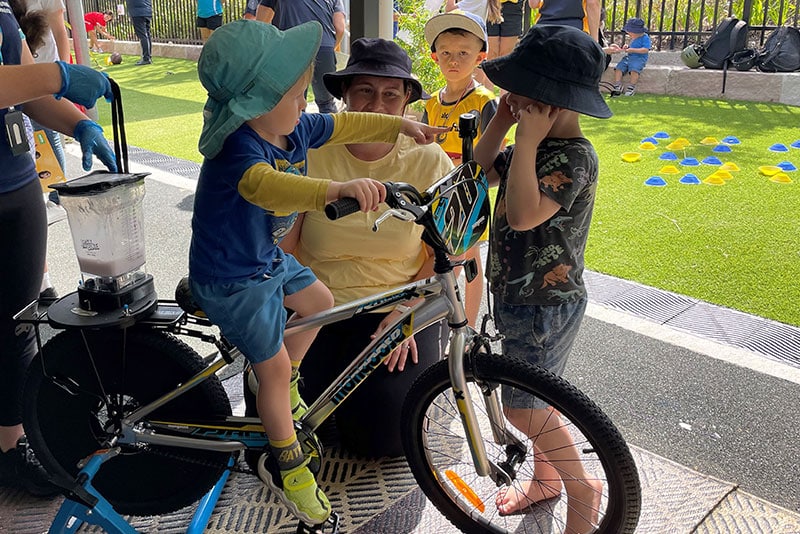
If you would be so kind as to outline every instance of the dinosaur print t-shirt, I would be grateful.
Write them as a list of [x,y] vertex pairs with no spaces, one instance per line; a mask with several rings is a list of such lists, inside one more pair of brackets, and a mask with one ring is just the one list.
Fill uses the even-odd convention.
[[560,210],[546,222],[528,231],[514,231],[507,223],[505,199],[508,173],[515,146],[509,146],[493,164],[501,177],[491,230],[488,272],[492,293],[505,304],[528,305],[554,305],[576,300],[586,294],[583,277],[584,265],[584,252],[591,219],[598,177],[598,157],[591,143],[585,138],[568,139],[546,139],[538,146],[536,169],[540,191],[562,206]]

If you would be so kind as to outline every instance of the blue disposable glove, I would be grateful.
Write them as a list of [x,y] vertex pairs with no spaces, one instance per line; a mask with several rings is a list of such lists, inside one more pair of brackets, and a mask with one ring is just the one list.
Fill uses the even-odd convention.
[[103,128],[98,124],[89,120],[83,120],[78,122],[74,129],[73,136],[80,144],[83,155],[82,161],[83,169],[89,171],[92,166],[92,155],[97,156],[100,161],[105,164],[109,171],[116,173],[117,169],[115,155],[103,135]]
[[81,65],[69,64],[62,61],[55,61],[60,68],[62,83],[60,91],[54,95],[56,99],[64,98],[88,108],[94,107],[98,98],[104,96],[107,101],[111,103],[113,96],[110,83],[106,74],[98,72],[91,68]]

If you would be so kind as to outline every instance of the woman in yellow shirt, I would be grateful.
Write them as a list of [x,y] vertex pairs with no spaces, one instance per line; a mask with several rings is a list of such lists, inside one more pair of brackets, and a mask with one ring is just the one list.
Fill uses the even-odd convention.
[[[290,248],[300,263],[308,266],[333,294],[337,305],[370,295],[408,282],[432,276],[433,257],[421,240],[422,227],[391,218],[382,223],[378,232],[372,232],[372,224],[387,209],[384,204],[377,212],[353,214],[337,221],[328,221],[322,213],[308,212],[295,225],[292,233],[282,241],[281,246]],[[341,444],[350,451],[363,456],[374,457],[402,455],[399,418],[403,400],[412,382],[428,367],[441,358],[445,333],[442,324],[437,324],[416,335],[392,354],[384,366],[359,387],[337,411],[335,417]],[[407,105],[421,98],[429,98],[411,72],[411,60],[395,42],[373,38],[363,38],[353,42],[347,68],[324,75],[324,81],[331,94],[345,102],[348,111],[372,112],[403,116]],[[408,182],[422,191],[453,168],[450,159],[438,145],[418,145],[411,139],[401,135],[395,143],[372,143],[329,146],[309,151],[307,161],[309,172],[344,181],[357,177],[370,177],[383,181]],[[314,399],[368,343],[383,321],[396,312],[390,310],[379,313],[369,313],[322,328],[304,360],[301,393],[304,399]]]

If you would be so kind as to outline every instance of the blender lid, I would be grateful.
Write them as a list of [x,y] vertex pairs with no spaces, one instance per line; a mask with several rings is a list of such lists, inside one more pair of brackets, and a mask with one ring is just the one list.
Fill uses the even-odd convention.
[[89,195],[101,193],[118,186],[131,184],[142,180],[151,173],[110,173],[106,171],[98,170],[84,176],[64,182],[51,184],[51,188],[57,190],[60,195]]

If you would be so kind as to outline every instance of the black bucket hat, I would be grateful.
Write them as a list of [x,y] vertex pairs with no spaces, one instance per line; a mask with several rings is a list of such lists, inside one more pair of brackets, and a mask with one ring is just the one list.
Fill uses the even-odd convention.
[[508,55],[482,62],[481,66],[486,75],[493,83],[510,92],[530,98],[546,104],[571,110],[598,118],[610,118],[612,113],[598,88],[605,68],[605,54],[597,42],[580,30],[568,26],[537,24],[532,27]]
[[332,73],[328,73],[323,76],[324,83],[329,92],[335,97],[341,99],[343,95],[342,85],[345,80],[358,75],[397,78],[410,82],[411,90],[410,103],[420,99],[427,99],[431,97],[423,90],[420,82],[411,72],[412,64],[408,54],[395,42],[379,38],[359,38],[351,44],[351,53],[346,66],[343,70]]

